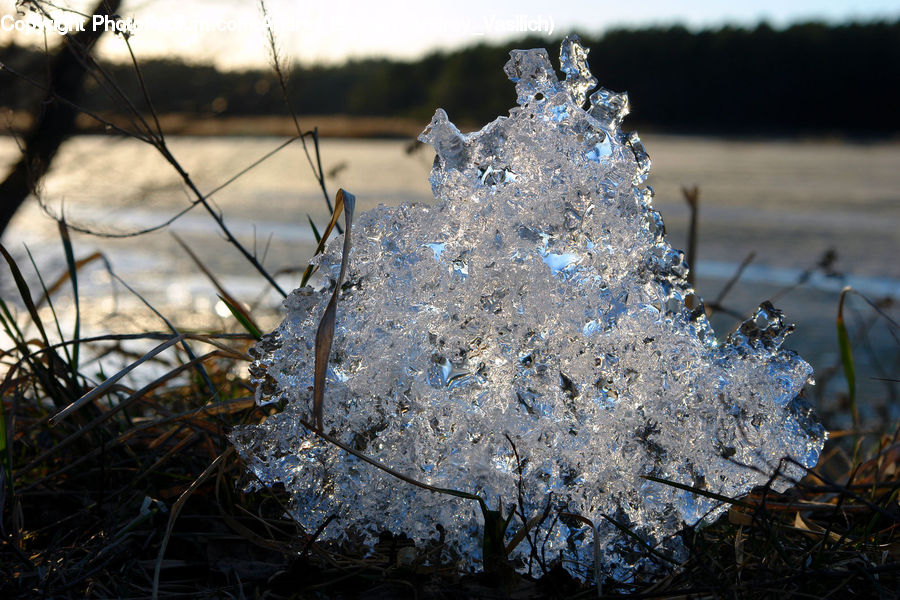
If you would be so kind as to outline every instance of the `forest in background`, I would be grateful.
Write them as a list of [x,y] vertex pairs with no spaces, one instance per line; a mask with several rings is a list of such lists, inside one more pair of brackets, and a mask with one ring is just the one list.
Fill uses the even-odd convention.
[[[804,23],[777,30],[763,23],[749,30],[730,26],[693,32],[681,26],[610,31],[600,36],[581,35],[591,49],[589,65],[603,87],[628,92],[632,100],[630,126],[675,133],[751,135],[828,135],[893,136],[900,132],[900,21],[836,25]],[[427,122],[437,106],[445,108],[455,122],[479,124],[505,113],[515,102],[514,88],[501,73],[511,48],[547,47],[556,66],[560,38],[530,37],[498,45],[481,44],[449,52],[435,52],[413,62],[378,59],[353,60],[339,66],[295,66],[287,85],[293,108],[300,114],[407,117]],[[278,84],[269,70],[221,71],[212,66],[172,60],[147,60],[142,63],[143,75],[158,112],[212,117],[267,116],[288,114]],[[0,106],[25,112],[40,104],[42,92],[6,69],[0,71]],[[40,81],[46,78],[46,57],[42,52],[15,46],[0,48],[0,61]],[[132,99],[141,97],[132,65],[112,64],[106,66]],[[114,110],[112,103],[99,86],[89,81],[82,104],[94,111]]]

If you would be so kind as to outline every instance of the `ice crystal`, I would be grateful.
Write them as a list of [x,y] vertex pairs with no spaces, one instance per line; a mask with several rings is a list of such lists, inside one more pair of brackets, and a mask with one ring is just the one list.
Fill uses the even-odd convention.
[[[601,572],[625,580],[642,564],[634,542],[611,522],[627,527],[663,552],[678,554],[680,545],[673,535],[685,525],[716,517],[724,507],[708,497],[644,478],[650,476],[733,497],[769,481],[779,491],[816,463],[825,435],[801,394],[811,375],[810,365],[780,346],[790,328],[768,303],[724,342],[717,341],[702,309],[689,309],[685,256],[666,242],[662,220],[652,206],[652,190],[644,185],[651,164],[637,134],[619,131],[628,109],[628,96],[599,88],[587,68],[587,49],[568,37],[560,54],[565,80],[558,80],[545,50],[514,50],[504,70],[517,87],[518,106],[473,134],[461,134],[440,108],[420,138],[437,152],[431,179],[436,205],[382,206],[362,215],[354,225],[348,275],[342,289],[328,374],[324,419],[324,432],[403,474],[429,484],[479,494],[492,508],[517,506],[512,531],[537,514],[548,516],[512,554],[520,568],[538,572],[560,556],[569,570],[583,577],[593,572],[593,544],[598,544]],[[333,240],[319,262],[322,285],[295,290],[286,301],[285,321],[257,345],[252,370],[259,403],[281,402],[285,409],[261,424],[237,429],[232,438],[250,470],[265,484],[280,482],[293,494],[293,515],[311,533],[333,514],[320,539],[340,539],[351,531],[373,544],[380,532],[403,533],[419,543],[445,535],[447,552],[473,569],[480,561],[482,516],[475,502],[417,488],[367,464],[320,438],[297,421],[311,412],[315,333],[341,264],[341,239]],[[585,525],[564,513],[583,515],[597,525],[597,540]]]

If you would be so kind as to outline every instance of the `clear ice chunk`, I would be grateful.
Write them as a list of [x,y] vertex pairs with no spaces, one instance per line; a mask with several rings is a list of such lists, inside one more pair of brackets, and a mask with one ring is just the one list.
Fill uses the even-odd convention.
[[[685,525],[717,517],[725,508],[713,499],[644,478],[648,475],[732,497],[764,484],[779,470],[772,487],[781,491],[816,463],[826,434],[801,394],[813,369],[781,343],[790,330],[779,312],[766,303],[724,342],[718,342],[702,309],[688,308],[685,255],[669,246],[646,179],[651,163],[637,135],[619,130],[628,109],[628,96],[600,89],[584,100],[596,82],[587,69],[587,50],[573,37],[562,43],[563,82],[556,77],[545,50],[514,50],[504,70],[516,85],[519,105],[475,133],[461,134],[440,108],[420,138],[437,151],[430,179],[437,205],[382,206],[358,217],[347,277],[341,292],[326,388],[324,430],[333,437],[401,473],[428,484],[480,495],[492,507],[517,505],[518,522],[551,510],[513,554],[519,568],[541,573],[536,557],[557,557],[577,576],[590,577],[597,543],[600,573],[626,580],[642,565],[634,542],[611,524],[611,518],[675,557],[683,550],[674,534]],[[280,402],[284,409],[261,424],[236,428],[231,437],[247,466],[263,484],[282,483],[293,495],[293,516],[311,533],[336,514],[319,537],[339,541],[351,530],[373,544],[380,532],[404,533],[419,544],[445,534],[447,553],[474,569],[480,560],[482,515],[474,502],[413,487],[325,442],[298,422],[311,414],[315,334],[341,263],[342,239],[332,239],[318,265],[327,282],[320,289],[298,288],[285,302],[285,321],[256,346],[251,372],[259,404]],[[597,540],[581,522],[563,517],[567,512],[582,515],[597,525]]]
[[578,36],[573,35],[568,37],[563,41],[560,54],[561,71],[566,74],[565,85],[577,106],[584,107],[588,94],[597,84],[597,80],[591,73],[587,63],[588,49],[582,45]]

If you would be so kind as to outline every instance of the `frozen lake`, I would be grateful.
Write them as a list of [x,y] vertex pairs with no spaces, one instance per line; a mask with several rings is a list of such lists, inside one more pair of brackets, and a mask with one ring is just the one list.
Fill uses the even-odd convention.
[[[654,163],[650,180],[673,247],[685,247],[689,214],[679,188],[697,184],[701,189],[697,275],[699,294],[712,300],[750,251],[756,256],[724,304],[741,314],[749,313],[760,301],[777,296],[776,303],[799,328],[788,343],[811,362],[821,377],[837,360],[834,320],[840,288],[849,283],[874,300],[886,297],[900,298],[900,144],[785,141],[750,141],[646,135],[643,141]],[[69,222],[118,235],[158,225],[189,204],[189,196],[174,170],[151,147],[129,139],[84,136],[65,144],[41,190],[45,209],[58,215],[63,209]],[[230,227],[248,248],[255,248],[271,272],[304,266],[315,245],[306,215],[324,228],[326,206],[298,141],[213,196]],[[136,238],[114,239],[75,234],[76,258],[101,250],[119,275],[155,305],[187,326],[217,325],[215,290],[165,230]],[[341,186],[358,196],[358,211],[382,204],[432,200],[427,179],[433,155],[427,146],[408,154],[405,141],[324,139],[320,147],[331,196]],[[235,295],[248,302],[262,298],[262,306],[277,307],[275,294],[267,294],[264,282],[223,239],[204,210],[198,206],[168,227],[187,242]],[[282,143],[277,138],[171,138],[170,149],[204,194]],[[92,331],[162,327],[122,288],[116,297],[110,294],[110,279],[98,262],[82,272],[83,294],[92,298],[86,318]],[[19,212],[2,242],[27,264],[22,243],[27,244],[48,280],[65,268],[55,222],[32,200]],[[869,348],[859,348],[861,386],[871,395],[893,399],[885,383],[871,377],[898,377],[898,348],[881,321],[871,330]],[[803,286],[783,294],[831,248],[837,253],[833,268],[843,278],[814,273]],[[14,140],[0,137],[0,163],[4,168],[18,158]],[[722,337],[735,319],[720,314],[713,322]],[[299,273],[278,276],[286,290],[297,286]],[[844,384],[837,376],[825,386],[830,397]],[[863,322],[872,313],[856,301]],[[11,283],[4,275],[3,290],[7,298]],[[882,417],[900,417],[896,408]],[[268,310],[267,325],[278,317]],[[897,306],[886,309],[897,320]]]

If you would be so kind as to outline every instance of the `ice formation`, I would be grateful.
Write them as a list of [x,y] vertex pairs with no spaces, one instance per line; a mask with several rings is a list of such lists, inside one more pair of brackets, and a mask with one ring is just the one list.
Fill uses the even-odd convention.
[[[710,498],[643,478],[651,476],[737,497],[781,470],[772,487],[782,490],[816,463],[826,434],[800,393],[811,377],[811,366],[780,345],[790,329],[767,303],[724,342],[717,341],[702,309],[689,309],[684,253],[669,247],[646,180],[651,163],[637,135],[619,130],[628,109],[628,96],[598,88],[586,64],[587,49],[568,37],[560,54],[565,80],[558,80],[545,50],[513,50],[504,71],[516,85],[518,106],[477,132],[462,135],[440,108],[420,138],[437,150],[431,179],[436,205],[382,206],[362,215],[354,225],[348,275],[341,291],[327,383],[324,431],[403,474],[429,484],[479,494],[492,508],[517,506],[511,532],[546,509],[548,517],[512,553],[518,567],[540,573],[540,559],[557,560],[582,577],[593,572],[593,543],[599,544],[600,571],[622,580],[641,566],[634,542],[613,525],[610,518],[667,552],[678,553],[677,530],[725,510]],[[473,569],[481,558],[481,513],[476,502],[419,489],[369,465],[319,438],[297,421],[311,418],[315,332],[340,268],[342,241],[336,238],[320,258],[320,285],[295,290],[286,301],[285,321],[257,345],[252,371],[259,403],[281,402],[284,410],[259,425],[240,428],[231,436],[248,467],[264,485],[280,482],[293,494],[293,514],[310,533],[335,514],[320,539],[339,539],[351,532],[373,543],[381,531],[405,534],[420,544],[444,535],[448,552]],[[597,525],[597,540],[587,526],[563,513],[581,514]]]

